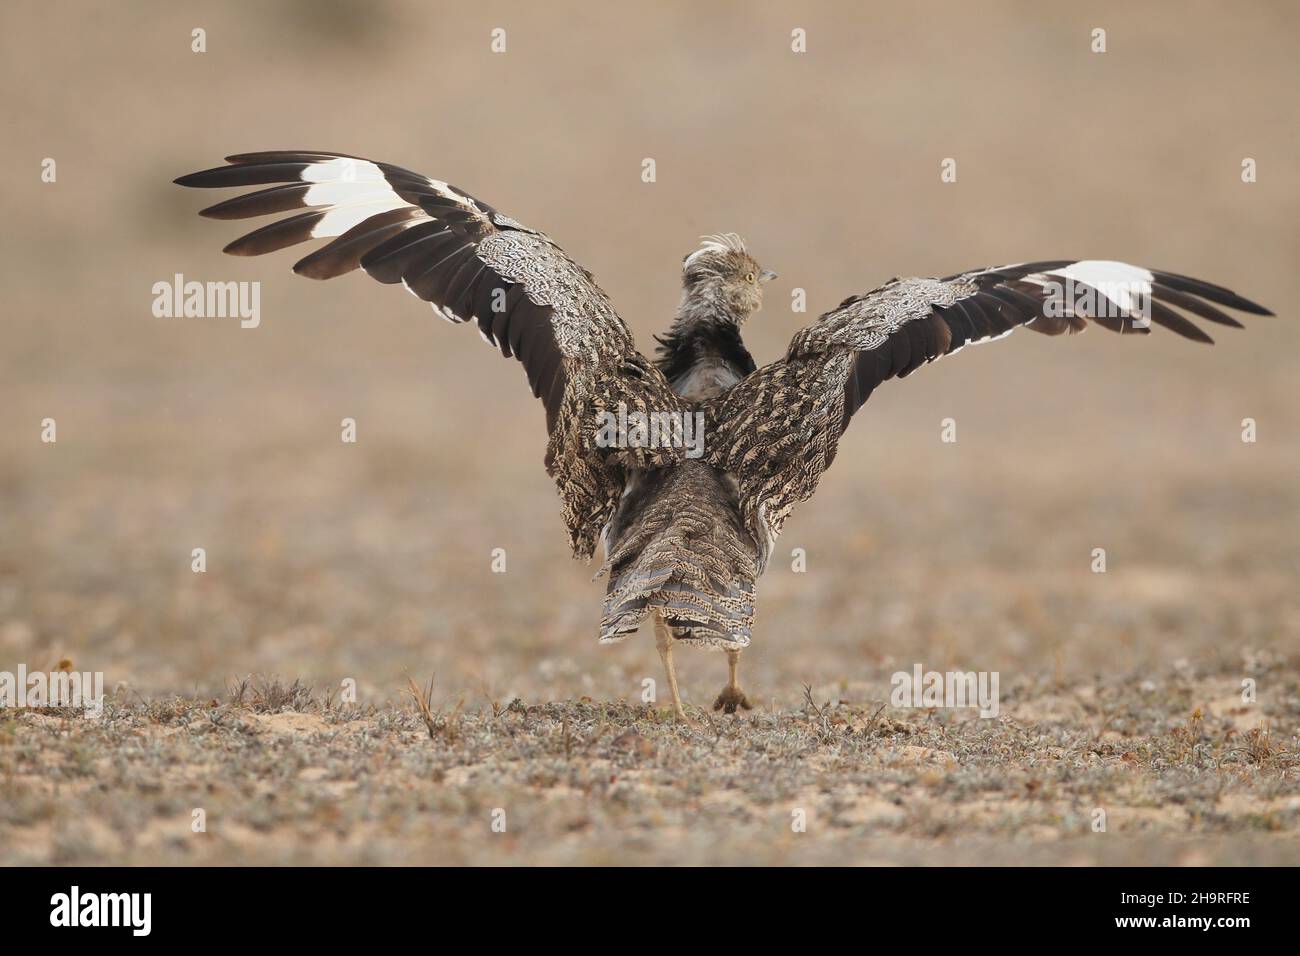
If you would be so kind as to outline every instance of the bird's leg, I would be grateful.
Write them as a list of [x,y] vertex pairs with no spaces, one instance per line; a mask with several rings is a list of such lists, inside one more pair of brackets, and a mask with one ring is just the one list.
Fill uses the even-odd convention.
[[656,645],[665,669],[673,701],[675,719],[680,722],[689,723],[689,719],[685,713],[680,696],[671,650],[672,636],[668,628],[660,618],[656,615],[655,622]]
[[740,650],[727,650],[729,673],[728,683],[724,687],[716,699],[713,706],[714,710],[722,710],[726,713],[734,713],[738,707],[746,710],[753,709],[738,682],[737,675],[738,664],[740,656]]

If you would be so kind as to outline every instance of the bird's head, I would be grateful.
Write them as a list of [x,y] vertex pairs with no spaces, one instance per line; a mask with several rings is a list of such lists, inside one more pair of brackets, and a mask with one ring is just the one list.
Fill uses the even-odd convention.
[[684,258],[682,273],[684,294],[682,303],[704,312],[710,312],[713,318],[733,321],[739,324],[761,308],[763,284],[776,277],[776,273],[763,269],[749,253],[740,237],[733,233],[704,237],[700,247]]

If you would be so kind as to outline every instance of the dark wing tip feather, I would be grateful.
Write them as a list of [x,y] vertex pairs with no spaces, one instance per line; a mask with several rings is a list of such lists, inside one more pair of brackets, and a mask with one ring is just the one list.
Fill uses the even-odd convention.
[[354,159],[369,162],[362,157],[340,152],[319,150],[270,150],[235,154],[224,157],[227,163],[239,165],[274,162],[315,162],[338,158]]
[[1221,286],[1173,273],[1151,270],[1156,282],[1179,291],[1191,294],[1219,305],[1223,305],[1247,313],[1261,315],[1275,315],[1272,311]]
[[372,249],[403,231],[418,215],[417,209],[397,209],[368,218],[323,247],[297,261],[293,266],[293,272],[304,277],[321,280],[337,277],[359,268],[363,257]]
[[[505,278],[477,254],[480,242],[498,232],[493,208],[464,192],[402,168],[330,151],[294,150],[231,154],[226,165],[177,177],[174,183],[188,187],[270,186],[207,207],[201,214],[211,219],[243,219],[279,213],[297,213],[254,230],[226,245],[224,252],[237,256],[259,255],[318,238],[330,237],[332,241],[295,262],[294,273],[316,279],[327,279],[360,268],[382,283],[400,284],[456,323],[475,320],[482,334],[506,356],[523,361],[532,388],[546,406],[548,425],[553,431],[566,389],[567,371],[552,324],[553,305],[536,305],[528,296],[525,282]],[[346,201],[325,198],[341,191],[334,185],[311,202],[315,185],[335,184],[340,180],[312,177],[310,168],[338,159],[353,159],[377,167],[392,194],[392,202],[375,186],[363,185],[379,211],[365,216],[338,235],[334,231],[347,214],[326,221],[334,209],[349,210]],[[572,263],[572,276],[562,276],[566,295],[600,295],[589,273]],[[505,309],[497,308],[497,290],[506,292]],[[615,315],[613,332],[626,331]],[[364,211],[364,201],[350,211]]]
[[300,160],[228,165],[200,171],[179,177],[174,182],[179,185],[200,188],[215,188],[282,183],[292,183],[301,181],[301,174],[312,162]]
[[240,195],[217,203],[199,211],[199,216],[220,220],[234,220],[257,217],[305,208],[304,198],[311,187],[311,183],[287,183]]
[[323,218],[324,212],[310,211],[262,227],[231,242],[223,248],[223,253],[239,256],[256,256],[279,250],[312,239],[312,228]]

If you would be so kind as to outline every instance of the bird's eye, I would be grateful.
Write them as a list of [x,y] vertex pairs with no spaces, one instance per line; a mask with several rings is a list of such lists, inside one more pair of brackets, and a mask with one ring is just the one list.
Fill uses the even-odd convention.
[[746,274],[746,281],[753,283],[755,279],[755,275],[752,271]]

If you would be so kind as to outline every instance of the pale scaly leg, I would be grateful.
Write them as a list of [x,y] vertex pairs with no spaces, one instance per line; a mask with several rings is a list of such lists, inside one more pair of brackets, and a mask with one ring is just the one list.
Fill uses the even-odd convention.
[[746,710],[753,709],[738,682],[737,675],[738,664],[740,656],[740,650],[727,650],[729,673],[728,683],[719,694],[713,705],[714,710],[720,709],[729,714],[735,712],[738,707]]
[[655,622],[656,645],[665,669],[672,697],[675,719],[681,722],[690,723],[689,719],[685,713],[680,696],[672,655],[672,637],[669,630],[660,617],[656,613]]

